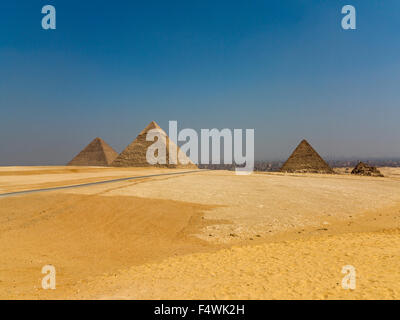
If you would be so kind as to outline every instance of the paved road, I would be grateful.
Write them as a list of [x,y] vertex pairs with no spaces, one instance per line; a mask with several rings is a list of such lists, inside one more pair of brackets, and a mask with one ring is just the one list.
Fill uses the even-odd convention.
[[[177,175],[185,174],[189,173],[200,172],[199,170],[190,170],[192,171],[177,172],[171,173],[157,174],[138,176],[123,178],[108,180],[81,184],[64,186],[48,188],[30,190],[13,192],[8,193],[0,194],[0,198],[12,196],[23,195],[27,194],[43,192],[59,190],[74,188],[90,186],[103,184],[117,182],[130,180],[144,178],[148,178],[160,176],[164,176]],[[206,169],[201,171],[207,171]]]

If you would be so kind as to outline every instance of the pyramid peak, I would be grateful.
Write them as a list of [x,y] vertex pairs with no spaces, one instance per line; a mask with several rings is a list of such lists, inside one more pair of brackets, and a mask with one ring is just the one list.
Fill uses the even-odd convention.
[[97,143],[95,142],[100,143],[104,143],[104,140],[99,137],[94,138],[93,140],[91,140],[90,144],[93,143]]
[[162,128],[154,121],[151,121],[140,133],[139,135],[141,135],[145,134],[150,130],[154,129],[158,129],[162,131],[163,132]]
[[148,126],[149,127],[156,128],[160,128],[161,130],[161,128],[155,121],[151,121]]
[[310,144],[306,139],[302,139],[300,143],[301,144],[305,144],[310,145]]

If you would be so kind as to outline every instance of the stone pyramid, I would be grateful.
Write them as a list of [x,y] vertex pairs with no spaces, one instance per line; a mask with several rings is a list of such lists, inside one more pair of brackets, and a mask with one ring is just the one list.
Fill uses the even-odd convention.
[[376,167],[372,166],[369,165],[363,162],[359,162],[356,166],[352,171],[351,174],[359,175],[370,176],[383,177],[383,175]]
[[298,172],[321,173],[334,173],[332,169],[320,156],[312,147],[306,140],[302,140],[282,167],[280,171],[283,172]]
[[[113,161],[112,166],[121,167],[153,167],[180,168],[198,168],[179,148],[169,138],[165,132],[156,122],[152,121],[145,129],[143,129],[133,142],[126,147],[117,158]],[[160,135],[165,137],[166,145],[166,164],[151,164],[147,161],[146,156],[147,151],[148,147],[152,145],[156,141],[146,141],[146,138],[148,131],[154,129],[158,131]],[[170,160],[169,147],[170,144],[174,144],[177,150],[177,154],[176,159],[179,159],[178,154],[181,159],[186,159],[187,164],[180,163],[179,161],[175,164],[169,164]]]
[[114,150],[104,141],[100,138],[96,138],[88,145],[76,156],[67,164],[73,166],[107,166],[111,164],[118,155],[118,153]]

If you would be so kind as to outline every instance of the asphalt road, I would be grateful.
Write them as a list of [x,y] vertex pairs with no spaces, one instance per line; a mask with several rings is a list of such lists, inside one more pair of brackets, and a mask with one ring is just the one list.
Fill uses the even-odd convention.
[[[199,170],[190,170],[192,171],[177,172],[171,173],[157,174],[137,176],[124,178],[115,179],[95,182],[81,184],[64,186],[48,188],[28,190],[0,194],[0,198],[12,196],[24,195],[34,193],[45,192],[59,190],[90,186],[110,183],[138,179],[155,177],[159,176],[163,176],[178,175],[190,173],[199,172]],[[206,170],[201,170],[204,171]]]

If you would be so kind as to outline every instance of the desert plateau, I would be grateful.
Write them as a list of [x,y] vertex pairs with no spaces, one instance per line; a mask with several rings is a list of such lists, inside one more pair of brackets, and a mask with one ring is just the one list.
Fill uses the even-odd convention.
[[[379,168],[385,177],[375,177],[351,175],[345,169],[335,170],[337,174],[258,172],[248,175],[235,175],[233,171],[148,168],[50,166],[46,167],[0,167],[0,299],[377,299],[400,299],[400,168]],[[42,290],[43,265],[54,265],[56,272],[57,285],[55,290]],[[342,268],[347,265],[355,266],[358,284],[355,289],[347,290],[342,287]],[[117,179],[126,179],[101,184],[77,185]],[[39,189],[50,189],[32,193],[22,192]]]

